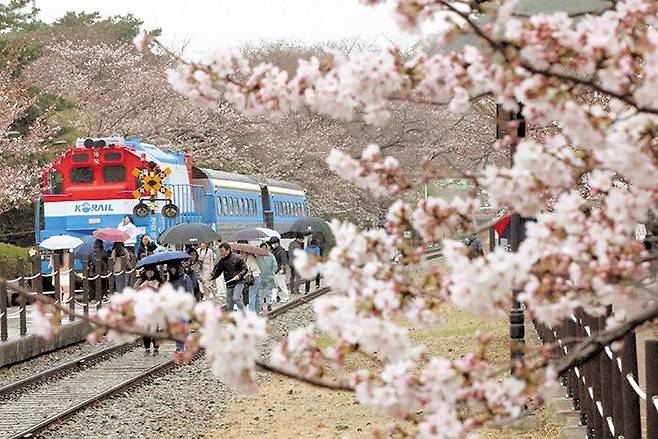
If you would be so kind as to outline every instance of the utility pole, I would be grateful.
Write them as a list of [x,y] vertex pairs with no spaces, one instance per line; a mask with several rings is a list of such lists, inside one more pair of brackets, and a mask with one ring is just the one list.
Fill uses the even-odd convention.
[[[509,313],[510,331],[510,371],[514,375],[516,362],[523,358],[525,346],[525,328],[523,308],[517,298],[519,291],[513,290],[513,297],[512,306]],[[496,139],[503,139],[508,133],[508,124],[515,121],[516,127],[516,135],[514,140],[510,146],[510,166],[513,166],[513,158],[516,151],[516,147],[519,139],[524,138],[526,134],[526,125],[525,120],[522,115],[522,108],[519,108],[518,112],[514,113],[503,110],[501,106],[497,104],[496,109]],[[510,225],[510,248],[512,252],[517,252],[522,239],[522,217],[517,213],[513,213]]]

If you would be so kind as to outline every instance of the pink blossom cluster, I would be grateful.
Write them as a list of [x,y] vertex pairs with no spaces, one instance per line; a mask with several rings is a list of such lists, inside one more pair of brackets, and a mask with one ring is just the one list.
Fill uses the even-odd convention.
[[[414,344],[400,318],[410,317],[410,324],[437,324],[437,305],[447,301],[463,309],[485,315],[497,315],[509,308],[514,290],[534,318],[556,325],[579,307],[597,315],[616,297],[633,295],[632,285],[647,278],[646,251],[630,236],[635,223],[642,222],[658,200],[657,168],[658,100],[658,3],[647,0],[620,0],[600,14],[573,18],[564,13],[539,14],[525,19],[513,15],[514,2],[504,2],[489,24],[479,24],[472,17],[491,12],[491,1],[393,0],[395,15],[406,29],[418,30],[423,23],[436,18],[449,25],[440,38],[474,34],[479,43],[444,54],[417,53],[406,57],[396,48],[380,53],[333,54],[325,59],[300,60],[298,69],[291,74],[269,63],[251,67],[238,52],[224,52],[206,64],[188,63],[169,75],[172,85],[182,93],[207,104],[226,100],[247,114],[279,114],[306,109],[348,121],[359,111],[368,123],[382,124],[388,119],[390,102],[398,99],[446,104],[452,112],[464,112],[475,97],[488,96],[505,111],[521,111],[529,126],[551,127],[551,135],[522,141],[511,134],[501,143],[515,148],[512,167],[491,164],[477,176],[477,189],[487,193],[492,206],[534,218],[517,253],[509,253],[500,248],[481,257],[469,258],[465,246],[455,240],[463,233],[478,231],[472,219],[479,206],[476,199],[448,201],[432,198],[414,208],[401,199],[389,208],[387,229],[359,231],[353,223],[331,222],[337,244],[321,262],[300,254],[296,266],[306,277],[320,272],[335,293],[314,302],[317,323],[294,331],[272,351],[272,361],[307,376],[322,376],[325,362],[341,363],[347,353],[361,350],[383,362],[383,372],[359,371],[353,379],[359,399],[390,414],[413,421],[420,437],[462,437],[485,422],[515,416],[534,391],[554,380],[549,368],[538,377],[522,367],[515,377],[498,380],[477,352],[455,361],[428,357],[423,347]],[[246,388],[253,384],[254,345],[263,336],[258,321],[244,314],[244,323],[207,309],[205,319],[211,324],[204,342],[217,360],[223,355],[240,357],[236,370],[218,366],[216,373],[232,383],[245,376]],[[335,150],[327,161],[336,173],[377,195],[397,194],[413,186],[393,158],[384,158],[377,146],[367,146],[360,161]],[[420,273],[424,244],[439,240],[443,246],[443,267]],[[313,339],[317,330],[336,341],[330,348],[320,349]],[[422,236],[423,244],[417,247],[401,238],[414,229]],[[400,264],[391,263],[391,254],[403,254]],[[532,367],[542,369],[547,365],[543,358]],[[235,340],[246,340],[243,347],[235,345]],[[365,0],[366,5],[386,2]]]
[[474,223],[475,215],[480,207],[480,203],[478,199],[464,199],[457,197],[451,201],[447,201],[441,198],[435,197],[431,197],[419,202],[417,207],[413,214],[413,224],[416,230],[426,242],[431,243],[438,242],[445,238],[456,236],[465,233],[471,229]]
[[369,191],[375,195],[381,196],[396,194],[410,186],[410,181],[400,167],[398,160],[390,156],[383,156],[378,145],[372,144],[366,147],[362,153],[361,161],[354,159],[347,154],[337,149],[332,150],[327,159],[327,163],[330,169],[340,176],[351,181],[358,186]]

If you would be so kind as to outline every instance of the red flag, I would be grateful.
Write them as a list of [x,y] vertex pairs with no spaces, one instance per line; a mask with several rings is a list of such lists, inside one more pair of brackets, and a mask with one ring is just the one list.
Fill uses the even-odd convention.
[[511,220],[511,215],[504,217],[498,222],[493,226],[496,231],[498,234],[498,236],[502,236],[503,233],[507,227],[508,227]]

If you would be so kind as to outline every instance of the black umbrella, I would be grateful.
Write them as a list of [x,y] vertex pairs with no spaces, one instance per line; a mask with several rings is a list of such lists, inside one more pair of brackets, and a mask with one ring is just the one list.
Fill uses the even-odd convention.
[[[303,217],[296,220],[290,228],[290,232],[298,232],[307,235],[312,235],[312,237],[317,239],[325,255],[335,244],[335,238],[328,223],[321,218],[315,217]],[[285,237],[286,233],[281,236]]]
[[193,223],[181,223],[168,229],[161,234],[158,240],[162,245],[185,245],[203,243],[208,243],[220,239],[220,237],[215,230],[205,224]]

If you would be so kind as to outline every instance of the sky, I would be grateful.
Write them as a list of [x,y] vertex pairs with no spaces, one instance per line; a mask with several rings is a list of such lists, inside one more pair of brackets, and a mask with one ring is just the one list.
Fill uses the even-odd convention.
[[68,11],[97,11],[106,16],[131,13],[143,20],[145,29],[161,28],[163,32],[162,41],[177,50],[187,43],[186,55],[194,57],[210,56],[218,47],[239,46],[249,42],[283,39],[307,42],[321,42],[358,37],[371,44],[387,45],[389,41],[396,41],[403,45],[411,38],[399,31],[388,6],[372,8],[363,5],[356,0],[42,0],[35,0],[42,20],[49,22],[58,18]]

